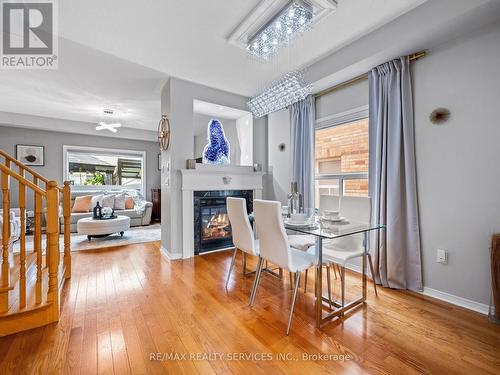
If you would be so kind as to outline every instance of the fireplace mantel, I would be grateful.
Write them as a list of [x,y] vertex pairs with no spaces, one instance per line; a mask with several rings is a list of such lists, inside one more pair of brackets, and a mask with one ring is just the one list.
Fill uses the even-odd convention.
[[199,165],[196,169],[185,169],[181,170],[182,203],[182,234],[183,252],[182,257],[186,259],[194,256],[194,231],[193,227],[194,217],[193,195],[194,191],[221,190],[252,190],[254,199],[260,199],[262,195],[264,173],[260,172],[254,172],[252,167]]

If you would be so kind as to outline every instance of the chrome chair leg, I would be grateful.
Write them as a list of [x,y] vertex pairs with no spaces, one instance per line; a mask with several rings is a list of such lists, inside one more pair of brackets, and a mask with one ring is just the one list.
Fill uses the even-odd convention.
[[288,337],[290,329],[293,316],[294,309],[300,283],[300,271],[295,272],[295,285],[291,306],[291,308],[286,331],[286,334]]
[[235,248],[232,259],[231,263],[227,277],[225,285],[225,286],[226,291],[228,287],[228,283],[234,266],[236,255],[238,250],[239,249]]
[[263,258],[259,256],[256,273],[252,290],[249,302],[249,304],[251,307],[254,301],[258,286],[262,269],[263,263]]
[[331,310],[332,308],[332,307],[331,284],[330,269],[330,265],[328,264],[326,265],[327,277],[327,288],[328,292],[329,306]]
[[[342,309],[344,308],[345,304],[345,267],[344,265],[341,269],[341,305]],[[342,316],[345,314],[341,313],[341,317]]]
[[375,281],[375,276],[373,264],[371,254],[368,253],[367,255],[369,262],[370,270],[372,279],[374,286],[375,295],[378,296],[376,280]]
[[305,272],[304,287],[304,292],[305,294],[307,289],[308,275],[308,269],[306,269]]

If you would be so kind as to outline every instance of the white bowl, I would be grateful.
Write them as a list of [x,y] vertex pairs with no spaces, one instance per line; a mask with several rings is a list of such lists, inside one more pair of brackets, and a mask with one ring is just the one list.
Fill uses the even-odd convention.
[[296,213],[290,215],[290,220],[293,222],[303,222],[307,221],[308,217],[309,216],[305,213]]
[[336,210],[326,210],[323,212],[323,216],[327,218],[332,218],[334,219],[340,217],[340,211]]

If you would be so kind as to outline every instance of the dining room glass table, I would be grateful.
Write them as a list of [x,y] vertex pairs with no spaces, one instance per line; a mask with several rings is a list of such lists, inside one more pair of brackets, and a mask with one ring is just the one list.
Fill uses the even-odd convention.
[[[315,240],[316,269],[315,278],[315,288],[316,298],[315,302],[316,322],[316,326],[319,328],[332,319],[336,317],[343,316],[346,312],[359,305],[366,303],[367,278],[366,273],[366,256],[362,256],[362,265],[361,269],[362,275],[362,297],[347,304],[329,299],[323,296],[322,267],[323,269],[323,240],[334,240],[342,237],[360,234],[364,235],[363,245],[366,253],[368,252],[368,234],[373,231],[384,229],[386,225],[352,222],[341,222],[334,225],[330,225],[326,228],[322,227],[320,222],[315,221],[314,226],[303,226],[291,225],[285,221],[284,226],[288,230],[300,233],[307,235],[314,236]],[[341,295],[341,301],[345,301],[345,296]],[[324,310],[327,311],[325,315]]]

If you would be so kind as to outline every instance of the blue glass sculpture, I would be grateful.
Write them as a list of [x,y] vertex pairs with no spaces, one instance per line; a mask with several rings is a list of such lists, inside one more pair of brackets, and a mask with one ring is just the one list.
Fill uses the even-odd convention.
[[221,122],[213,118],[208,124],[207,133],[207,139],[208,143],[205,147],[203,153],[203,164],[230,164],[230,145],[228,141],[225,136],[224,130]]

